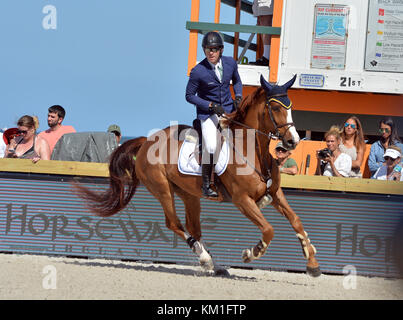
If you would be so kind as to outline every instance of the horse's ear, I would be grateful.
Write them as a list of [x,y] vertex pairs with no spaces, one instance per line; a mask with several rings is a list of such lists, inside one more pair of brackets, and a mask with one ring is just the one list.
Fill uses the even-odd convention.
[[273,88],[273,86],[268,82],[264,79],[263,75],[261,75],[260,80],[261,86],[262,86],[264,90],[270,92]]
[[297,75],[296,73],[294,76],[294,77],[285,84],[283,86],[287,91],[294,83],[296,79]]

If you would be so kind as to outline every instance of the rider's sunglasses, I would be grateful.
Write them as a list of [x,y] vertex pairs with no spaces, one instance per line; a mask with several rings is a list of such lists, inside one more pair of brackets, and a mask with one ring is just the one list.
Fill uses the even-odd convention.
[[215,53],[221,50],[221,47],[214,47],[210,48],[206,47],[205,49],[207,52],[211,52]]
[[18,130],[18,133],[21,134],[25,134],[29,131],[27,130]]
[[380,134],[384,133],[388,133],[391,131],[387,128],[381,128],[379,129],[379,133],[382,133]]
[[356,125],[355,124],[351,124],[346,122],[344,126],[345,127],[351,126],[352,129],[355,129],[356,127]]
[[396,160],[388,156],[386,156],[384,157],[385,161],[392,160],[392,161]]

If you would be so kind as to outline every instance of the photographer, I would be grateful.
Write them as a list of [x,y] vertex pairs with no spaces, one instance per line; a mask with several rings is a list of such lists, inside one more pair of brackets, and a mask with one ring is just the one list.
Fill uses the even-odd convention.
[[342,153],[339,146],[341,139],[339,128],[336,126],[332,126],[328,132],[326,132],[325,137],[327,148],[322,150],[318,150],[316,154],[317,160],[317,167],[315,175],[331,176],[344,177],[348,177],[351,170],[352,164],[352,160],[350,156],[345,153]]

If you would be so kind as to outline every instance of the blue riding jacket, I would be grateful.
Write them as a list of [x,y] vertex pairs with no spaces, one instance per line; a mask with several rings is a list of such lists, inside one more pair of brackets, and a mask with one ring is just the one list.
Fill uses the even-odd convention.
[[186,89],[186,93],[185,97],[188,102],[196,106],[197,116],[198,119],[203,120],[207,119],[212,114],[209,109],[210,102],[213,102],[222,105],[226,113],[230,113],[234,110],[233,101],[230,90],[230,82],[232,81],[235,96],[242,96],[242,83],[238,71],[238,67],[236,61],[231,57],[222,56],[221,58],[223,70],[222,82],[220,82],[216,75],[214,70],[206,58],[194,67],[191,71],[188,83]]

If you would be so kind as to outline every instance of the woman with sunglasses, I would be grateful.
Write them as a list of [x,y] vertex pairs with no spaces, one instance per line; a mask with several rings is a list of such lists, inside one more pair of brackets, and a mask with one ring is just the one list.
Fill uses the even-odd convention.
[[362,177],[360,170],[363,160],[366,146],[362,127],[361,123],[356,116],[349,116],[344,123],[344,128],[341,134],[341,141],[339,147],[342,152],[348,154],[352,159],[352,168],[349,177]]
[[393,119],[388,117],[381,120],[379,124],[379,134],[381,135],[380,139],[372,144],[368,160],[368,165],[372,177],[379,168],[380,168],[385,161],[384,156],[385,151],[391,146],[396,146],[402,150],[403,150],[403,145],[399,137],[397,132],[397,128],[393,121]]
[[387,148],[383,156],[385,161],[383,165],[376,171],[372,178],[380,180],[386,180],[403,181],[403,177],[401,173],[402,169],[401,158],[401,149],[395,146],[391,146]]
[[36,136],[36,131],[39,126],[39,123],[37,117],[32,117],[28,115],[25,115],[18,120],[17,124],[19,132],[19,135],[12,139],[6,149],[5,157],[10,158],[31,159],[35,163],[39,161],[40,159],[45,160],[50,160],[50,149],[48,143],[43,138]]

